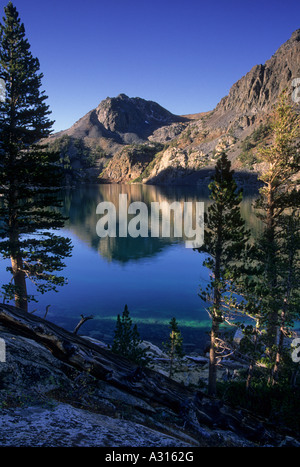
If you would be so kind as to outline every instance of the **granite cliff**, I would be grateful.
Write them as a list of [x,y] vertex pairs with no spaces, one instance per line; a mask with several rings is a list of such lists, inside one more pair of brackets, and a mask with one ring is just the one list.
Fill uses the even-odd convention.
[[292,35],[274,54],[265,64],[256,65],[244,76],[233,85],[228,93],[212,111],[193,115],[179,116],[174,115],[156,103],[139,98],[130,98],[123,94],[113,98],[108,97],[70,128],[52,136],[50,141],[59,147],[64,142],[64,151],[68,153],[70,167],[86,179],[87,175],[102,182],[116,183],[139,182],[155,184],[163,184],[198,183],[205,172],[213,167],[220,151],[226,149],[235,169],[242,174],[252,174],[257,168],[248,153],[250,140],[252,148],[266,136],[266,125],[267,117],[282,90],[287,89],[291,96],[295,89],[295,83],[300,76],[300,28]]

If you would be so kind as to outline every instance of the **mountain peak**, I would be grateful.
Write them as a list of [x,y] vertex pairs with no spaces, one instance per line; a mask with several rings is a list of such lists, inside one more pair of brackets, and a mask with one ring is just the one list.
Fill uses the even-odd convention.
[[98,122],[108,131],[119,134],[132,133],[143,139],[151,134],[160,127],[165,125],[184,120],[184,119],[173,114],[155,102],[147,100],[137,97],[131,98],[122,93],[117,96],[112,98],[108,97],[99,104],[95,111],[97,116]]
[[115,98],[117,99],[126,100],[131,99],[126,95],[127,94],[121,93]]
[[55,138],[67,135],[73,138],[106,139],[109,143],[110,148],[124,144],[137,144],[145,142],[156,131],[163,127],[169,127],[176,123],[180,125],[185,122],[189,122],[189,119],[181,116],[174,115],[156,102],[137,97],[128,97],[125,93],[121,93],[115,97],[108,97],[100,102],[98,106],[89,112],[68,129],[60,132],[52,136]]
[[291,36],[290,41],[295,41],[300,42],[300,29],[298,29],[294,31]]

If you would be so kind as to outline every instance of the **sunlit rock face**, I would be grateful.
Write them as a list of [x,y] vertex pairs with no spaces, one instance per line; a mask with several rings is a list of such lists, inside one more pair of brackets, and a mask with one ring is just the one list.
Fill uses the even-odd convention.
[[155,102],[142,99],[138,97],[134,98],[130,98],[124,94],[121,94],[113,99],[109,97],[100,103],[95,112],[98,120],[104,127],[108,131],[124,135],[123,138],[128,139],[125,134],[137,135],[134,137],[144,140],[156,130],[161,127],[176,122],[185,120],[183,118],[174,115]]

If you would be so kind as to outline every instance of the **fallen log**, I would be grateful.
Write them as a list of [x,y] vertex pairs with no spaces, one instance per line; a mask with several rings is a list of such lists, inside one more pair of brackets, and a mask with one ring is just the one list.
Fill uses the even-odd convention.
[[142,368],[127,359],[108,350],[74,333],[68,331],[47,320],[21,310],[10,305],[0,304],[0,324],[43,345],[50,350],[55,357],[80,370],[85,371],[97,378],[123,390],[140,397],[147,402],[168,407],[178,413],[194,401],[195,397],[194,393],[178,383],[157,372],[148,368]]
[[203,425],[213,430],[219,429],[232,431],[241,435],[243,439],[248,439],[262,445],[276,439],[277,446],[282,440],[282,436],[276,437],[276,430],[266,421],[258,417],[255,417],[243,410],[236,411],[224,405],[221,401],[213,400],[200,391],[194,391],[149,368],[142,368],[127,359],[108,350],[85,338],[64,329],[47,320],[6,304],[0,304],[0,325],[13,333],[29,338],[44,346],[51,351],[54,356],[74,368],[87,372],[96,378],[137,397],[146,402],[158,411],[168,409],[180,420],[180,424],[193,432],[195,436],[201,438]]

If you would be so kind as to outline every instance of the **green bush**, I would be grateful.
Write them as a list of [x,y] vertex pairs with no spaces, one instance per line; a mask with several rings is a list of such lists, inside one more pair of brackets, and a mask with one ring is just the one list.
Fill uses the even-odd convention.
[[133,325],[132,321],[129,315],[129,310],[126,304],[123,312],[122,316],[118,315],[117,320],[114,339],[113,344],[111,350],[115,353],[123,356],[136,363],[141,366],[147,366],[149,362],[147,355],[147,349],[143,349],[139,346],[142,342],[137,329],[137,324]]

